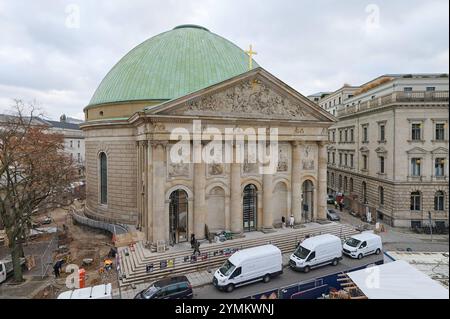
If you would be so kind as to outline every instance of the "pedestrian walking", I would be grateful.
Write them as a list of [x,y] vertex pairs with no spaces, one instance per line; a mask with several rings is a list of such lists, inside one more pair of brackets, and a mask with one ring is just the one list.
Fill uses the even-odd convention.
[[294,218],[293,214],[291,214],[289,222],[289,225],[292,229],[294,226]]
[[281,220],[282,222],[282,228],[284,229],[286,226],[286,220],[285,216],[282,216]]
[[200,256],[200,251],[199,246],[200,248],[200,242],[197,240],[195,240],[194,247],[193,255],[195,255],[197,252]]
[[60,272],[62,268],[62,264],[65,262],[63,260],[59,260],[54,264],[53,268],[54,270],[55,278],[59,278],[60,276]]

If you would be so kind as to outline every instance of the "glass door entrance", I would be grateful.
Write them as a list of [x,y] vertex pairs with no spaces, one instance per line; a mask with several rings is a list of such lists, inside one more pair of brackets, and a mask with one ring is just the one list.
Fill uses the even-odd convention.
[[188,200],[186,192],[182,190],[176,190],[170,195],[169,216],[169,226],[170,244],[172,245],[177,243],[184,242],[188,241],[188,232],[187,234],[188,226],[187,222],[188,214]]
[[243,208],[243,227],[245,232],[257,230],[256,229],[257,204],[257,190],[255,185],[251,184],[244,187]]

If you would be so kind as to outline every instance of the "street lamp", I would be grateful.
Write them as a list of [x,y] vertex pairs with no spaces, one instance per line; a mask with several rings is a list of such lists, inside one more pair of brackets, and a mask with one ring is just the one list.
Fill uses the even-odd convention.
[[429,210],[428,214],[429,222],[430,231],[431,239],[431,243],[433,240],[432,226],[432,222],[431,213]]

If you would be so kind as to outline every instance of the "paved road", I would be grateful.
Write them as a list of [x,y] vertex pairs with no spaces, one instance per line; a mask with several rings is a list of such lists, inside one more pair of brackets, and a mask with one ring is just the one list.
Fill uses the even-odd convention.
[[340,263],[336,266],[332,266],[330,265],[315,269],[306,274],[301,272],[296,272],[288,267],[284,268],[284,273],[278,277],[274,278],[268,283],[259,282],[236,288],[232,293],[228,293],[220,291],[211,284],[198,288],[194,288],[194,298],[205,299],[237,299],[242,298],[262,292],[287,286],[303,281],[305,281],[319,277],[321,277],[341,271],[343,271],[367,264],[374,263],[379,260],[383,259],[383,255],[373,255],[365,257],[361,260],[353,259],[344,256]]

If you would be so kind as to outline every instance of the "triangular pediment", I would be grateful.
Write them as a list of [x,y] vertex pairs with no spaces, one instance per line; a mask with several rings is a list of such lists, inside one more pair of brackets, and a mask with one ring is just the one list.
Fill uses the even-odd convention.
[[448,149],[447,149],[443,147],[439,147],[431,151],[432,154],[448,154]]
[[146,114],[171,115],[169,116],[209,117],[257,119],[282,120],[316,122],[334,122],[335,118],[316,104],[260,68],[223,82],[174,100],[169,101],[157,106],[146,109]]
[[408,154],[425,154],[428,152],[422,148],[418,147],[415,147],[407,151]]

